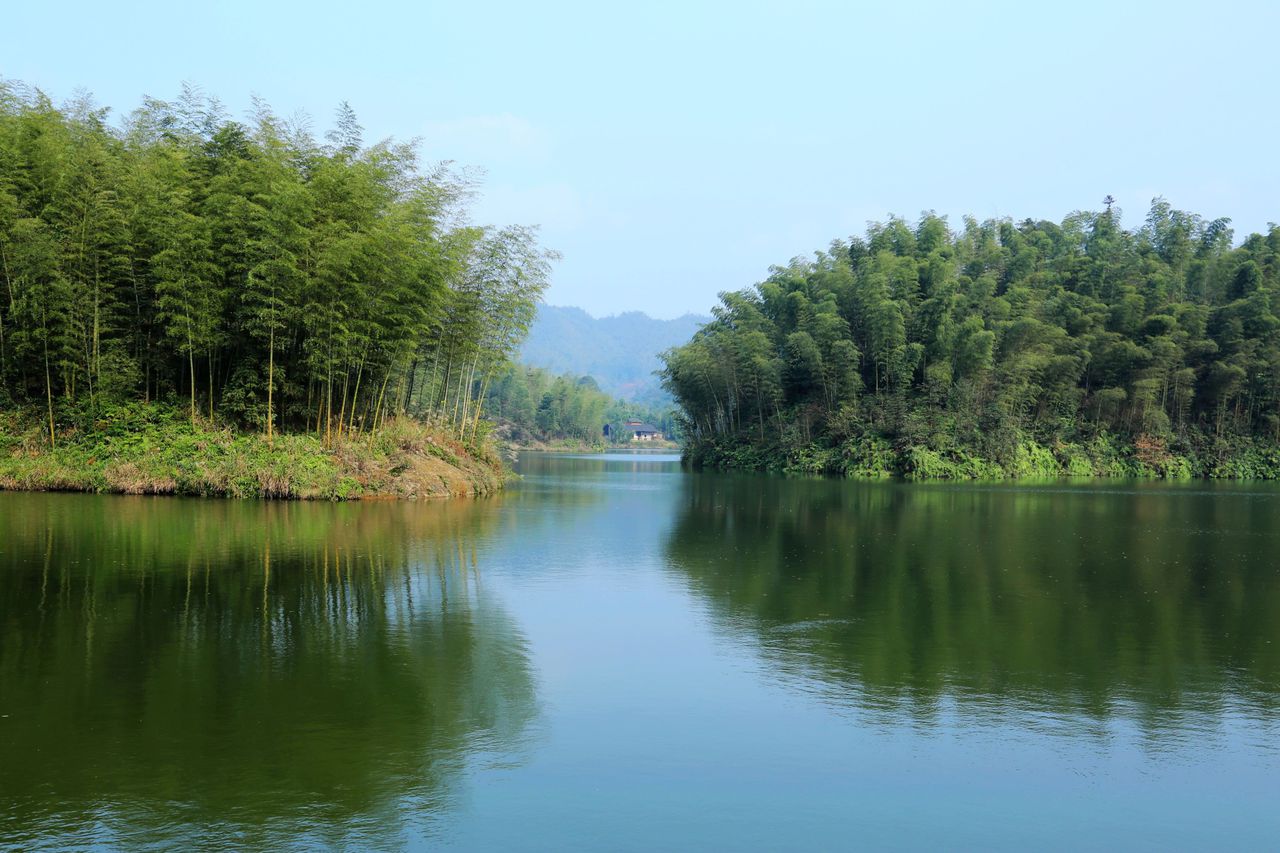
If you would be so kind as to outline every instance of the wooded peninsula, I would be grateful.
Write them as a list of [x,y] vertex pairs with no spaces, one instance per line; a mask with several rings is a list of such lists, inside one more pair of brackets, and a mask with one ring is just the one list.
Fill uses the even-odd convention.
[[412,143],[365,144],[354,113],[344,103],[333,130],[318,141],[304,120],[285,120],[258,101],[250,121],[233,121],[218,102],[189,87],[173,102],[149,99],[117,126],[87,96],[59,108],[38,90],[0,80],[0,486],[281,496],[343,497],[374,493],[422,494],[485,490],[499,479],[502,466],[487,438],[483,403],[527,331],[556,255],[541,248],[531,227],[475,227],[465,216],[474,181],[447,164],[424,167]]
[[929,213],[913,225],[897,217],[869,227],[866,234],[780,268],[752,289],[724,294],[714,317],[689,343],[666,353],[664,383],[682,408],[688,458],[697,465],[933,479],[1076,476],[1277,478],[1280,467],[1280,226],[1235,245],[1228,219],[1208,220],[1155,199],[1141,227],[1127,231],[1109,196],[1104,211],[1075,213],[1061,222],[966,219],[958,231]]

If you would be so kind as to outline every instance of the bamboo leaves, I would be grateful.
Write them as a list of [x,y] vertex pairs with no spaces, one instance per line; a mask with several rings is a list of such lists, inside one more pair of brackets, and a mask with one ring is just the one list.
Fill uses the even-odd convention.
[[367,430],[405,411],[449,422],[461,439],[478,435],[485,390],[526,334],[555,256],[539,248],[533,228],[483,229],[467,224],[463,203],[472,188],[468,179],[443,167],[421,170],[414,146],[385,142],[365,148],[354,112],[344,103],[327,144],[317,144],[303,124],[283,121],[260,102],[249,124],[230,120],[217,102],[188,86],[174,103],[150,99],[117,130],[86,98],[60,110],[39,92],[0,82],[0,393],[20,401],[44,401],[54,440],[59,406],[73,412],[102,400],[182,398],[192,420],[217,414],[264,431],[311,429],[330,437]]

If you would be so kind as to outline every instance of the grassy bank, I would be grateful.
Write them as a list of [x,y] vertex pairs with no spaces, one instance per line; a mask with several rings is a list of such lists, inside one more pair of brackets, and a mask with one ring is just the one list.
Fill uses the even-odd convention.
[[264,436],[199,421],[193,426],[183,409],[157,404],[133,404],[106,409],[85,426],[60,426],[55,447],[51,447],[46,426],[36,414],[19,410],[0,414],[0,489],[338,500],[391,497],[412,499],[486,494],[501,488],[506,476],[499,455],[491,446],[467,447],[429,425],[407,419],[394,419],[374,435],[343,436],[328,447],[315,435],[278,435],[269,443]]
[[995,458],[961,446],[936,447],[893,443],[882,437],[860,437],[830,447],[817,444],[764,444],[725,438],[688,444],[684,459],[695,468],[756,470],[833,475],[854,478],[901,478],[915,480],[1000,480],[1075,477],[1189,480],[1199,478],[1226,479],[1280,479],[1280,444],[1256,438],[1197,436],[1179,441],[1142,436],[1129,440],[1107,432],[1079,442],[1045,444],[1027,436]]

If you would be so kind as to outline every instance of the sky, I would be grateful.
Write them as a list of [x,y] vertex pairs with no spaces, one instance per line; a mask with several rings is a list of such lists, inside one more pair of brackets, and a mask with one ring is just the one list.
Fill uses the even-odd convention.
[[1280,3],[1270,2],[856,2],[478,2],[127,2],[14,3],[0,27],[0,76],[36,85],[58,101],[84,89],[121,114],[135,108],[144,96],[175,98],[184,80],[219,98],[239,117],[259,95],[282,114],[306,113],[322,133],[342,100],[352,104],[370,140],[420,138],[423,157],[485,170],[471,218],[481,224],[539,224],[545,245],[562,253],[546,301],[604,315],[637,309],[661,318],[709,311],[719,292],[747,287],[793,257],[809,255],[894,213],[913,221],[930,209],[959,224],[964,216],[1057,219],[1114,195],[1129,227],[1140,225],[1153,196],[1208,217],[1230,216],[1238,238],[1280,219],[1280,111],[1275,107],[1280,74]]

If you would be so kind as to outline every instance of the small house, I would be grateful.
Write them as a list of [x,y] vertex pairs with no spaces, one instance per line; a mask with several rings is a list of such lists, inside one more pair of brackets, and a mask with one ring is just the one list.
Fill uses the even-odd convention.
[[639,421],[627,421],[624,426],[625,430],[631,433],[631,441],[636,442],[654,441],[662,440],[664,436],[659,428],[651,424]]

